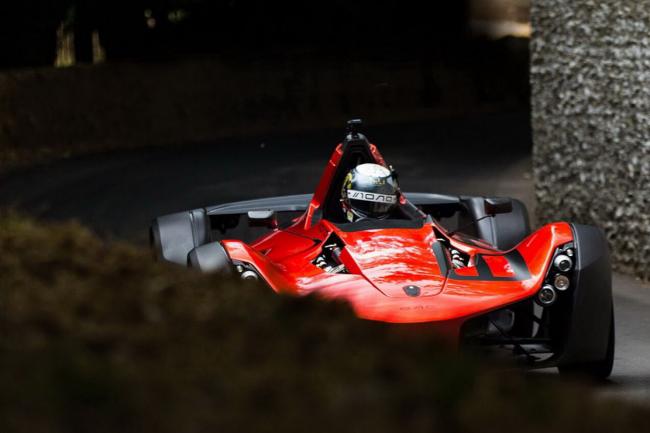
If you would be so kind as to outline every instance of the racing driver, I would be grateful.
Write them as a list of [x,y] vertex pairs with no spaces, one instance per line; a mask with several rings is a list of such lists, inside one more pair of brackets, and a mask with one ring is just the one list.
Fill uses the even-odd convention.
[[368,218],[385,219],[396,209],[399,198],[399,189],[395,174],[384,166],[372,163],[365,163],[357,166],[347,174],[344,180],[341,193],[341,200],[343,211],[347,220],[353,222]]

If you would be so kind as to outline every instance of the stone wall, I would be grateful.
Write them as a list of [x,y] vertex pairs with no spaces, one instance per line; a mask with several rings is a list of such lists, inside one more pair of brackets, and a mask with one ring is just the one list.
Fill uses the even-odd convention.
[[619,270],[632,271],[641,277],[650,278],[650,0],[535,0],[532,7],[531,75],[534,146],[534,167],[538,205],[537,216],[540,221],[564,219],[598,225],[606,231],[612,249],[614,264]]

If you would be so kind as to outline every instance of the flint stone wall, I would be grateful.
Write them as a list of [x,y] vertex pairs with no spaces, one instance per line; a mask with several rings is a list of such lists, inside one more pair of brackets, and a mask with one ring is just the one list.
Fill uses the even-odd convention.
[[534,143],[533,155],[538,221],[565,220],[598,225],[605,230],[610,243],[615,268],[650,279],[650,0],[535,0],[532,6],[533,37],[531,43],[532,122]]

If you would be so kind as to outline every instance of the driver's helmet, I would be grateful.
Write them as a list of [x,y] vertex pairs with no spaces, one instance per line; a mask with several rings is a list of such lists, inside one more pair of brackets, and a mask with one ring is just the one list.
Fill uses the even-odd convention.
[[373,163],[366,163],[357,166],[348,173],[344,180],[341,193],[341,202],[347,221],[352,222],[364,218],[374,218],[381,219],[386,218],[397,205],[399,189],[394,175],[387,167]]

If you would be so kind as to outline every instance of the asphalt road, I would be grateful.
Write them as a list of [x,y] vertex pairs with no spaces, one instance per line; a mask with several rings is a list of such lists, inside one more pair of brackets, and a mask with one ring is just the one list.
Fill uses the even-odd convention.
[[[335,144],[342,136],[342,131],[322,131],[312,134],[252,138],[170,148],[154,148],[71,159],[12,173],[0,178],[0,207],[13,207],[45,219],[77,219],[104,236],[126,238],[136,242],[146,242],[148,224],[155,216],[182,210],[231,201],[276,195],[311,192],[317,184],[325,163]],[[534,200],[531,175],[530,136],[527,117],[520,115],[499,115],[470,120],[444,121],[429,124],[375,127],[368,131],[369,138],[378,145],[386,160],[398,169],[402,190],[463,194],[512,196],[523,200],[532,211]],[[650,403],[650,305],[650,287],[628,276],[616,275],[614,280],[617,341],[615,369],[609,383],[601,387],[603,395],[623,396]]]
[[[334,147],[343,137],[343,129],[301,135],[262,137],[158,149],[154,148],[70,159],[0,177],[0,206],[14,206],[47,219],[77,219],[103,234],[144,241],[151,219],[161,214],[231,201],[277,195],[312,192]],[[465,121],[451,121],[428,125],[388,126],[373,128],[367,134],[379,147],[386,160],[398,169],[402,190],[448,193],[481,194],[507,194],[523,198],[530,206],[532,202],[530,183],[530,143],[528,121],[524,115],[500,115]]]

